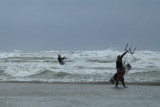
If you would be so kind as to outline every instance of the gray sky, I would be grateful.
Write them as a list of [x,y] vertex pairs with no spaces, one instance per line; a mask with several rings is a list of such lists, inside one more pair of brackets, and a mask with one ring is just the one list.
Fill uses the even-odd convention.
[[100,50],[107,49],[124,50],[126,43],[132,44],[133,49],[135,47],[139,50],[147,50],[160,51],[160,0],[0,0],[0,50],[60,50]]

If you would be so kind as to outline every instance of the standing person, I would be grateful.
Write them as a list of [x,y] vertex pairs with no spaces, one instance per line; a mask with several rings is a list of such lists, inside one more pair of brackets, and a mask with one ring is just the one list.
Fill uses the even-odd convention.
[[120,55],[118,56],[116,62],[116,64],[117,74],[114,76],[116,80],[116,87],[118,87],[118,85],[119,81],[122,81],[123,86],[126,87],[124,81],[124,77],[123,77],[125,73],[125,72],[123,65],[123,61],[122,60],[123,56],[129,51],[124,52],[122,55]]
[[59,55],[58,53],[58,60],[61,65],[64,65],[66,63],[62,60],[66,59],[66,57],[61,57],[60,53]]

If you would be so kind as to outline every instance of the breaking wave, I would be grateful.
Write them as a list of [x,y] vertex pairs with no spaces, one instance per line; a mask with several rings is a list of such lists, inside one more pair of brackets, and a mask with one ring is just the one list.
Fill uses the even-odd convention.
[[[37,81],[54,82],[58,81],[63,82],[89,82],[87,81],[95,82],[108,81],[113,75],[116,71],[115,67],[116,57],[124,52],[109,50],[102,50],[100,51],[76,51],[72,52],[68,51],[42,51],[38,52],[18,51],[1,51],[0,54],[0,81]],[[144,51],[136,51],[133,56],[130,54],[124,55],[126,56],[122,59],[126,63],[130,63],[132,67],[132,68],[126,76],[125,79],[129,82],[155,82],[160,81],[160,77],[157,75],[160,75],[160,52]],[[65,61],[65,65],[59,65],[58,61],[57,60],[57,55],[60,54],[67,57]]]

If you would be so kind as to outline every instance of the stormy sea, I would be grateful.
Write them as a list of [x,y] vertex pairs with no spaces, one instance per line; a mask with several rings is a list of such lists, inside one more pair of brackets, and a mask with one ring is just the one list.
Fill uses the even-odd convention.
[[[123,52],[124,51],[119,51],[111,50],[106,50],[84,51],[21,51],[17,50],[13,51],[0,51],[0,81],[29,82],[72,82],[70,83],[79,82],[81,83],[86,82],[109,82],[109,80],[116,72],[116,60],[117,56],[122,54]],[[123,60],[126,64],[128,63],[131,65],[132,69],[126,74],[125,75],[125,81],[129,83],[141,83],[145,82],[158,83],[160,82],[160,52],[146,51],[136,51],[133,55],[128,53],[124,56]],[[57,54],[61,54],[62,58],[64,56],[68,59],[64,59],[65,63],[64,65],[60,65],[57,60]]]

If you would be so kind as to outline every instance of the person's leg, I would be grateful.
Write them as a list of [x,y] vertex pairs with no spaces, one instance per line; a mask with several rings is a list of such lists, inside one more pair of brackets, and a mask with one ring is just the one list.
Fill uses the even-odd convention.
[[118,74],[117,72],[116,79],[116,87],[118,87],[119,79]]
[[119,81],[117,79],[116,83],[116,87],[118,87],[118,85]]
[[125,86],[126,88],[124,81],[124,77],[121,78],[121,80],[124,88]]

